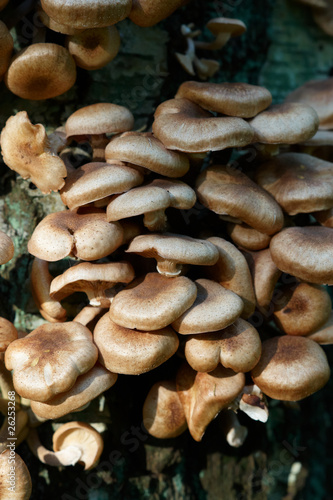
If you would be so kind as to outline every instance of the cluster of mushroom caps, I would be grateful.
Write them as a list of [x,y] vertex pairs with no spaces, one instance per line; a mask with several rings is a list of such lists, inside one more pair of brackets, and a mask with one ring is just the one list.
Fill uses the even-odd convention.
[[[9,16],[7,24],[0,20],[0,38],[1,42],[0,55],[0,79],[4,78],[4,82],[10,91],[24,99],[37,100],[52,98],[62,94],[71,88],[76,80],[76,67],[88,70],[95,70],[103,67],[116,57],[120,47],[120,37],[115,24],[128,17],[131,21],[139,26],[152,26],[169,16],[178,8],[187,2],[183,0],[173,0],[166,2],[162,0],[117,0],[86,0],[79,2],[72,0],[61,2],[54,0],[42,0],[40,6],[36,6],[36,2],[23,2],[17,7],[17,14],[12,20]],[[31,44],[23,48],[12,57],[13,47],[13,39],[9,30],[27,15],[33,15],[34,25],[34,34]],[[2,2],[0,9],[4,7],[9,2]],[[35,6],[37,10],[33,13]]]
[[[212,419],[223,410],[229,444],[239,446],[247,434],[233,411],[242,410],[253,418],[266,422],[268,414],[265,395],[278,400],[297,401],[320,389],[329,380],[330,368],[320,343],[331,343],[332,333],[331,301],[323,284],[333,284],[333,233],[330,227],[319,226],[309,215],[333,206],[333,164],[309,155],[291,151],[294,145],[306,141],[316,133],[319,121],[316,111],[303,102],[274,105],[268,89],[243,83],[216,84],[184,82],[174,98],[157,107],[151,132],[133,132],[133,117],[127,108],[112,104],[97,104],[79,109],[68,118],[64,128],[47,137],[43,125],[32,125],[24,111],[8,119],[0,138],[5,164],[36,184],[43,192],[59,191],[67,210],[47,215],[37,226],[27,246],[34,258],[31,275],[32,293],[42,315],[48,322],[24,337],[10,343],[5,354],[6,370],[12,370],[14,388],[21,397],[31,400],[31,410],[38,418],[57,418],[79,409],[114,384],[118,375],[140,375],[161,365],[177,353],[184,361],[169,380],[157,381],[150,390],[143,407],[143,422],[151,435],[161,438],[175,437],[188,428],[193,438],[199,442]],[[235,168],[235,164],[201,166],[205,153],[245,147],[260,151],[247,174]],[[71,321],[67,321],[66,298],[77,291],[86,293],[89,303]],[[93,161],[76,167],[72,138],[77,142],[90,141]],[[49,264],[72,256],[80,261],[55,278],[50,275]],[[267,338],[268,321],[275,320],[274,335],[262,342],[254,325],[259,314],[265,328],[260,332]],[[301,213],[310,221],[305,227],[296,225]],[[214,235],[203,231],[203,224],[214,228]],[[198,221],[187,226],[191,211]],[[281,144],[289,152],[276,153]]]

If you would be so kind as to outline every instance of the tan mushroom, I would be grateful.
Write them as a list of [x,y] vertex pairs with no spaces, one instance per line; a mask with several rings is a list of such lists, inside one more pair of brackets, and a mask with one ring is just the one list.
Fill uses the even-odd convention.
[[13,258],[15,249],[14,250],[14,245],[12,239],[2,231],[0,231],[0,265],[4,264],[8,262]]
[[[0,497],[4,500],[29,500],[32,492],[32,484],[29,471],[25,463],[19,455],[13,451],[7,449],[0,454]],[[13,476],[13,466],[15,469],[15,473]]]
[[320,328],[315,332],[310,334],[308,338],[322,345],[328,345],[333,344],[333,311],[331,311],[329,320]]
[[16,329],[12,323],[6,319],[2,317],[0,317],[0,352],[5,352],[7,348],[10,344],[12,342],[18,338],[18,333]]
[[206,42],[196,41],[195,44],[196,48],[207,50],[218,50],[222,48],[228,41],[232,37],[239,36],[246,31],[246,26],[241,20],[221,17],[217,18],[210,19],[206,25],[209,31],[216,37],[214,41],[210,42]]

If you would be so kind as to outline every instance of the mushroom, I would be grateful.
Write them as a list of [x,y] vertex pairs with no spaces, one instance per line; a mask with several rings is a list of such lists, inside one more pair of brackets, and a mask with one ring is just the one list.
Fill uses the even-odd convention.
[[226,438],[227,443],[231,446],[237,448],[243,445],[246,438],[248,434],[248,429],[240,424],[237,416],[234,411],[227,409],[222,411],[220,415],[221,424],[223,432]]
[[6,25],[0,20],[0,81],[7,70],[9,65],[14,43],[11,35]]
[[219,50],[228,42],[231,37],[239,36],[246,31],[246,25],[240,20],[220,17],[211,19],[206,25],[207,29],[216,37],[214,41],[208,42],[196,41],[195,44],[196,48],[207,50]]
[[[243,248],[247,250],[254,251],[262,250],[268,247],[271,240],[271,236],[255,229],[251,227],[245,223],[233,223],[231,222],[227,224],[227,231],[229,235],[233,242],[238,246]],[[221,215],[222,219],[225,217]]]
[[10,344],[12,342],[18,338],[18,333],[16,329],[12,323],[6,319],[2,317],[0,317],[0,352],[5,352],[7,348]]
[[2,231],[0,231],[0,265],[5,264],[8,262],[13,258],[15,249],[14,250],[14,245],[12,239]]
[[40,124],[34,125],[30,122],[29,118],[26,112],[22,111],[11,117],[7,120],[6,124],[1,133],[1,145],[4,161],[8,167],[17,172],[25,179],[30,179],[45,195],[53,191],[58,191],[65,183],[64,179],[67,175],[67,171],[64,163],[58,155],[53,151],[45,130],[44,126]]
[[[29,500],[32,492],[32,484],[29,471],[26,465],[20,456],[9,448],[0,454],[0,497],[4,500]],[[15,473],[13,476],[13,466],[15,469]]]

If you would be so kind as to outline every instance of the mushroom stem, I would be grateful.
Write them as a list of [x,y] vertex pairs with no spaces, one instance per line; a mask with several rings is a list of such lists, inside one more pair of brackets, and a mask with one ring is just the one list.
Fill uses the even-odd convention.
[[159,210],[145,213],[143,223],[144,221],[144,226],[150,231],[165,231],[166,229],[167,219],[165,213],[163,209]]
[[92,154],[92,162],[105,162],[105,149],[110,140],[105,134],[100,134],[98,135],[91,135],[89,139],[89,141],[93,151]]
[[176,277],[180,275],[181,275],[183,269],[183,265],[178,263],[174,261],[166,260],[158,260],[156,268],[159,273],[167,277]]
[[209,50],[218,50],[222,48],[229,40],[232,34],[228,33],[219,33],[214,41],[210,42],[195,41],[194,43],[196,48],[200,49]]
[[227,441],[230,446],[234,447],[238,447],[242,446],[248,434],[248,431],[246,427],[242,426],[239,422],[237,415],[231,410],[226,410],[221,414],[222,424],[222,428],[225,435]]
[[63,465],[63,466],[74,465],[79,461],[82,455],[82,451],[79,447],[71,445],[60,451],[56,452],[51,451],[45,448],[41,443],[37,432],[35,429],[31,429],[27,441],[30,449],[35,456],[43,463],[54,466],[58,466]]

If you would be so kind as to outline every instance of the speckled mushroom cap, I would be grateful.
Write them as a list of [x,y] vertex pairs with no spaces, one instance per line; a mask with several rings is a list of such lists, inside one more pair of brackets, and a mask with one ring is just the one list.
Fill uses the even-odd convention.
[[46,402],[31,401],[31,409],[38,417],[49,419],[56,419],[77,410],[91,401],[114,385],[117,380],[118,375],[109,371],[98,363],[93,368],[86,373],[78,377],[75,383],[71,389],[56,396]]
[[50,43],[35,43],[18,52],[13,58],[4,79],[6,85],[11,92],[24,99],[37,100],[49,99],[60,95],[64,93],[74,85],[76,78],[76,66],[74,60],[66,48],[56,44]]
[[175,97],[178,98],[185,98],[210,111],[214,111],[222,114],[235,117],[248,118],[253,117],[268,107],[272,101],[271,93],[265,88],[245,83],[231,83],[227,82],[219,83],[212,83],[189,81],[181,84]]
[[13,39],[6,25],[0,20],[0,80],[1,80],[9,65],[11,56],[13,49]]
[[18,333],[16,329],[12,323],[6,319],[1,317],[0,318],[0,352],[4,352],[7,348],[11,342],[12,342],[18,338]]
[[330,208],[333,206],[333,163],[328,162],[306,154],[296,153],[286,153],[279,155],[264,163],[257,169],[255,177],[257,183],[271,194],[285,211],[290,215],[294,215],[300,213],[309,213]]
[[[29,471],[23,459],[16,453],[8,448],[0,454],[0,497],[4,500],[29,500],[32,492],[32,484]],[[8,491],[11,486],[10,481],[12,472],[13,462],[12,463],[14,452],[15,482],[15,491]]]
[[286,103],[273,105],[253,118],[249,122],[254,131],[254,138],[253,142],[258,142],[266,144],[294,144],[305,141],[316,133],[319,123],[318,115],[314,109],[306,104],[302,103],[291,103]]
[[169,326],[159,330],[140,331],[134,330],[120,326],[112,321],[107,312],[98,322],[94,330],[94,341],[99,351],[99,360],[110,371],[118,374],[137,375],[148,372],[164,363],[168,359],[176,352],[179,344],[178,338],[174,331]]
[[198,265],[212,265],[217,262],[219,254],[217,248],[209,241],[197,239],[182,235],[177,235],[169,233],[160,234],[140,235],[134,238],[126,251],[128,253],[135,253],[144,257],[151,258],[155,258],[157,262],[157,270],[162,274],[169,277],[177,276],[181,273],[183,264]]
[[7,166],[18,173],[25,179],[30,179],[45,195],[53,191],[57,191],[64,185],[67,172],[65,165],[61,158],[52,151],[44,126],[40,124],[34,125],[30,122],[28,115],[25,111],[21,111],[7,120],[6,124],[1,133],[1,145],[3,157]]
[[205,431],[210,422],[215,418],[222,409],[227,408],[230,403],[239,395],[245,384],[245,378],[243,373],[236,373],[219,365],[215,370],[208,374],[194,371],[188,364],[184,363],[179,370],[176,377],[177,391],[184,410],[189,430],[193,438],[197,441],[201,441]]
[[254,312],[255,306],[255,297],[250,270],[245,258],[239,250],[231,243],[219,237],[211,237],[207,239],[217,247],[219,253],[219,258],[215,264],[204,269],[204,275],[217,282],[222,286],[238,295],[243,300],[243,310],[241,314],[242,318],[246,319]]
[[175,208],[182,210],[188,210],[192,208],[195,204],[196,200],[196,195],[194,190],[190,186],[183,182],[179,180],[162,178],[158,178],[153,180],[150,184],[151,186],[155,186],[163,189],[167,191],[169,195],[170,199],[170,207]]
[[329,228],[313,226],[311,227],[294,227],[285,229],[271,239],[270,250],[272,259],[278,268],[282,271],[297,277],[302,280],[317,284],[333,284],[333,261],[332,257],[333,245],[333,231]]
[[91,332],[84,326],[75,322],[43,324],[26,336],[11,343],[6,351],[5,358],[6,368],[13,371],[13,381],[15,389],[21,396],[33,400],[45,402],[60,393],[69,390],[74,384],[78,376],[84,374],[92,368],[97,360],[98,354],[96,346],[93,344]]
[[131,112],[125,107],[110,103],[97,103],[79,109],[70,115],[67,120],[65,126],[67,138],[72,136],[83,135],[97,135],[109,133],[119,133],[132,129],[134,122],[134,118]]
[[139,26],[144,27],[150,27],[158,23],[162,20],[168,17],[178,8],[186,3],[186,0],[168,0],[167,2],[162,0],[133,0],[132,4],[132,8],[130,12],[129,17],[131,21]]
[[220,330],[233,323],[241,315],[243,308],[243,302],[240,297],[231,291],[226,289],[217,282],[205,279],[199,279],[195,281],[197,289],[197,296],[195,301],[190,308],[172,323],[172,327],[179,333],[183,335],[198,334]]
[[134,278],[134,271],[132,265],[127,262],[114,262],[93,264],[87,262],[81,263],[69,268],[63,273],[52,280],[50,287],[50,297],[56,300],[60,301],[75,292],[84,292],[88,296],[91,305],[107,307],[110,303],[110,299],[105,294],[106,290],[111,288],[118,283],[130,283]]
[[7,234],[2,231],[0,231],[0,265],[4,264],[8,262],[13,258],[15,249],[14,250],[14,245],[12,240]]
[[179,99],[166,101],[158,106],[155,112],[155,120],[152,127],[154,135],[169,149],[193,153],[221,150],[226,148],[233,147],[244,146],[252,142],[253,138],[253,131],[246,121],[240,118],[228,117],[215,117],[210,113],[204,110],[199,106],[186,99]]
[[126,132],[121,135],[111,139],[105,150],[105,157],[107,162],[111,162],[115,159],[141,166],[146,168],[152,171],[168,177],[181,177],[186,174],[189,169],[190,164],[186,155],[182,153],[169,150],[151,133]]
[[67,256],[72,255],[87,261],[100,259],[110,254],[122,244],[123,240],[123,231],[119,223],[108,223],[104,213],[85,213],[81,214],[71,211],[63,211],[50,214],[43,219],[36,227],[28,243],[28,251],[34,256],[46,261],[51,262],[59,260]]
[[319,129],[329,129],[333,128],[333,107],[332,103],[333,97],[333,77],[322,80],[312,80],[307,82],[289,94],[286,99],[286,102],[298,102],[305,103],[315,109],[319,117]]
[[325,324],[329,320],[332,306],[330,297],[325,287],[306,283],[298,283],[290,287],[290,284],[280,289],[280,297],[278,301],[275,301],[274,308],[273,317],[277,325],[285,334],[294,335],[306,336],[313,333]]
[[184,411],[177,392],[175,380],[166,380],[155,383],[151,388],[145,400],[143,407],[143,423],[148,432],[153,436],[160,439],[164,439],[176,437],[184,432],[187,427]]
[[256,385],[268,396],[274,399],[289,401],[298,401],[312,394],[322,388],[327,382],[330,376],[330,370],[325,353],[321,347],[313,341],[304,337],[293,336],[285,335],[286,336],[274,337],[263,342],[262,349],[262,355],[258,363],[251,373],[252,378]]
[[264,249],[268,247],[271,240],[271,236],[263,233],[255,229],[244,223],[240,224],[230,222],[227,225],[227,231],[230,237],[234,243],[238,246],[246,249],[251,251],[255,251]]
[[266,234],[273,234],[280,230],[283,226],[283,214],[281,209],[274,199],[270,195],[243,173],[237,170],[232,169],[227,166],[219,166],[215,165],[208,168],[199,175],[196,184],[196,189],[199,200],[202,204],[214,212],[220,214],[226,214],[241,220],[255,229]]
[[143,181],[143,175],[137,170],[128,166],[119,164],[112,164],[100,162],[92,162],[84,165],[70,172],[61,191],[61,200],[71,209],[105,198],[111,195],[122,193],[136,186],[140,185]]
[[132,0],[62,0],[60,3],[59,0],[42,0],[41,3],[43,9],[48,15],[59,23],[81,29],[94,28],[113,25],[127,17],[131,9]]
[[113,322],[126,328],[144,330],[149,331],[161,329],[169,325],[191,306],[194,302],[197,294],[197,289],[194,283],[189,279],[183,276],[170,279],[157,273],[148,273],[142,278],[137,279],[116,295],[112,302],[110,309],[110,316]]
[[229,368],[236,372],[248,372],[256,365],[260,358],[261,352],[261,343],[259,335],[257,331],[250,323],[238,318],[233,324],[222,330],[211,333],[190,336],[186,341],[185,348],[185,355],[186,359],[192,368],[199,372],[212,372],[221,363],[225,368]]

